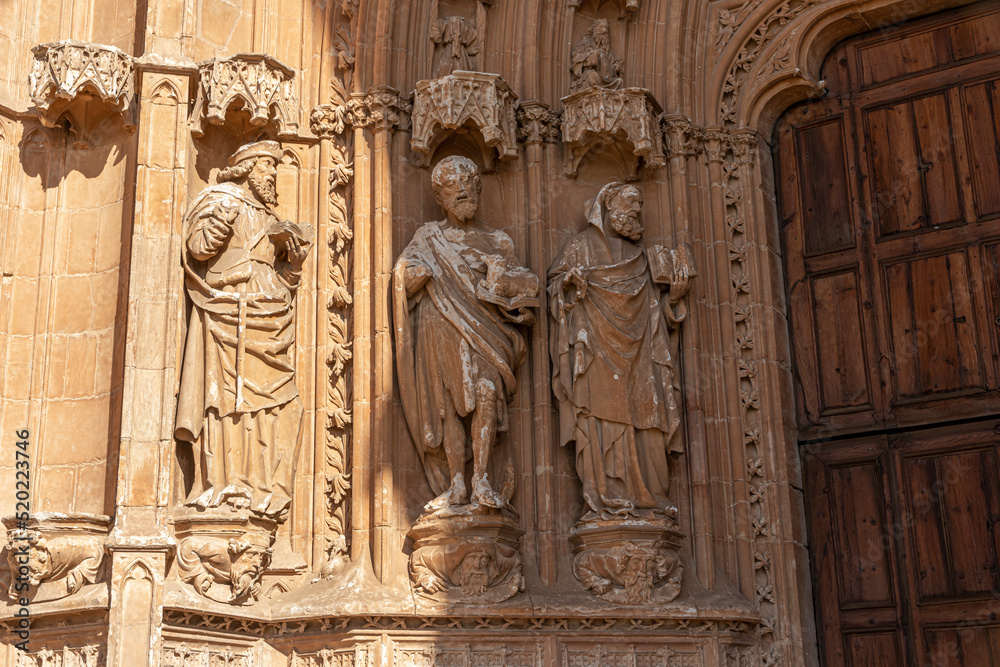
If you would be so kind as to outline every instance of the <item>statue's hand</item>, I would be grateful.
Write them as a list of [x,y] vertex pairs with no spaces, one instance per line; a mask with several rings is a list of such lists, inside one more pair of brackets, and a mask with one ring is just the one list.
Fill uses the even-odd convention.
[[587,279],[585,271],[580,267],[572,267],[566,274],[564,281],[564,288],[566,291],[566,308],[570,309],[575,306],[577,302],[585,296],[587,289]]
[[304,247],[296,236],[292,235],[285,241],[285,247],[289,262],[298,267],[302,265],[308,253],[308,248]]
[[407,263],[404,275],[404,279],[407,293],[408,296],[413,296],[429,281],[433,274],[430,268],[422,262],[411,261]]

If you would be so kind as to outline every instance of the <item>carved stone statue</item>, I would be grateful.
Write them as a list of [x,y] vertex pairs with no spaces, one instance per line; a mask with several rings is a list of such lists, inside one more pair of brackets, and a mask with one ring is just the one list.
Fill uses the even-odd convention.
[[525,361],[526,343],[514,324],[532,324],[539,286],[538,278],[517,264],[512,240],[506,233],[488,227],[476,219],[481,188],[477,166],[468,158],[448,157],[435,166],[432,179],[436,197],[448,216],[445,220],[429,222],[420,227],[396,263],[394,271],[394,308],[400,397],[411,436],[420,454],[430,486],[437,496],[425,506],[429,511],[471,502],[465,476],[467,444],[472,443],[471,503],[503,509],[508,499],[492,488],[486,468],[497,433],[507,430],[507,405],[516,391],[515,371]]
[[[642,194],[636,186],[612,182],[601,190],[589,214],[587,229],[569,240],[549,271],[550,311],[553,323],[550,340],[554,392],[559,403],[560,443],[575,443],[577,469],[587,510],[575,527],[576,575],[598,595],[608,595],[616,585],[624,591],[621,601],[633,603],[653,600],[653,584],[676,572],[679,587],[679,563],[664,543],[676,540],[676,507],[668,500],[671,455],[682,451],[679,439],[680,416],[669,334],[684,316],[683,305],[677,302],[686,294],[694,268],[686,246],[674,251],[660,246],[640,247]],[[643,564],[642,572],[628,573]],[[638,534],[628,526],[642,527]],[[626,575],[633,581],[626,587]]]
[[279,220],[269,209],[277,203],[275,177],[282,150],[277,142],[263,141],[242,146],[229,160],[230,166],[219,173],[219,184],[206,188],[193,201],[184,219],[186,290],[192,304],[180,381],[175,436],[193,446],[195,471],[192,490],[185,504],[203,509],[228,505],[279,521],[286,514],[292,495],[293,468],[300,442],[303,408],[296,386],[291,351],[294,341],[294,299],[304,261],[312,242],[312,227]]
[[622,60],[611,51],[609,22],[605,19],[597,19],[580,42],[571,51],[571,71],[573,78],[570,89],[571,93],[593,87],[612,89],[618,89],[622,84]]
[[[436,166],[431,177],[435,195],[448,217],[422,225],[397,261],[394,271],[394,312],[400,397],[409,431],[419,453],[435,498],[425,505],[426,513],[409,532],[414,544],[410,562],[411,577],[418,592],[438,599],[494,602],[513,596],[521,586],[521,563],[516,549],[522,532],[507,505],[513,491],[513,468],[508,462],[504,483],[496,490],[489,479],[489,465],[497,435],[507,430],[507,405],[516,390],[515,372],[525,359],[526,343],[516,325],[533,323],[540,280],[517,263],[511,237],[476,220],[481,184],[476,164],[464,157],[447,157]],[[466,483],[466,463],[471,458],[471,484]]]
[[433,78],[445,76],[457,70],[476,71],[474,56],[479,54],[480,48],[478,30],[461,17],[454,16],[435,20],[431,25],[430,36],[433,42],[440,46],[433,72]]

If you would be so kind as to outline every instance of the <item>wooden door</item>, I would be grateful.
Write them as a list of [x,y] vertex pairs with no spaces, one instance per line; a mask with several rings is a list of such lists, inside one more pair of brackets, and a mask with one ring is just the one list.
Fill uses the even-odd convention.
[[800,436],[821,654],[827,666],[1000,665],[1000,536],[996,527],[1000,514],[1000,380],[1000,4],[990,2],[844,42],[829,55],[822,73],[830,91],[824,98],[792,107],[778,123],[774,143]]

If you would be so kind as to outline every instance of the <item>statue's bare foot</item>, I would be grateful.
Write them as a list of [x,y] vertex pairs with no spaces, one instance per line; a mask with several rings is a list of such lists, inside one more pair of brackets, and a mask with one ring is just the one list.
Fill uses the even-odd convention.
[[424,510],[430,512],[439,510],[449,506],[458,506],[467,504],[467,492],[463,475],[457,474],[453,479],[452,484],[447,490],[425,505]]
[[484,475],[473,477],[472,488],[472,495],[471,500],[473,504],[479,504],[494,508],[501,509],[505,506],[504,500],[490,485],[485,474]]

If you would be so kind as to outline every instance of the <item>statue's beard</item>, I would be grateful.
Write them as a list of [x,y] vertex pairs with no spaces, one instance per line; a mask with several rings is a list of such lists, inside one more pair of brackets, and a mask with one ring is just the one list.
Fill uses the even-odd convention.
[[464,222],[473,218],[478,208],[478,200],[470,198],[464,201],[458,202],[453,201],[446,204],[446,211],[453,217]]
[[238,563],[234,564],[230,575],[232,584],[232,599],[235,600],[239,599],[250,593],[259,576],[260,570],[256,563],[250,563],[242,564]]
[[489,582],[489,575],[483,568],[476,568],[463,573],[460,579],[460,584],[462,588],[467,594],[474,595],[483,595],[487,590]]
[[652,573],[645,568],[629,568],[625,573],[623,578],[626,592],[626,597],[630,602],[635,603],[649,601],[654,583],[654,578]]
[[644,230],[637,217],[629,216],[622,216],[612,213],[610,217],[610,223],[613,230],[618,234],[633,241],[638,241],[642,238]]
[[259,175],[252,171],[248,174],[248,181],[253,192],[258,199],[269,206],[277,206],[277,195],[274,181],[268,177]]

